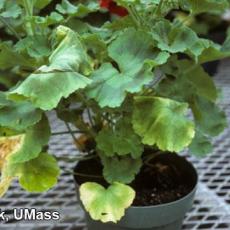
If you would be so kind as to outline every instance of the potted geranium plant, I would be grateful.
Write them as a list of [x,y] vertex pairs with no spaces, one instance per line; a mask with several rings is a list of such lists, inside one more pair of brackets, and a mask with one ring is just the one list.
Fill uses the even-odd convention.
[[[6,192],[12,180],[16,178],[24,189],[31,192],[44,192],[56,184],[59,173],[57,162],[45,149],[51,134],[46,112],[54,110],[64,122],[77,147],[82,153],[74,172],[78,195],[84,208],[88,212],[87,217],[89,229],[179,229],[185,213],[191,206],[197,183],[196,171],[186,159],[176,154],[187,148],[193,154],[201,156],[211,151],[211,138],[221,133],[226,126],[226,117],[216,104],[218,97],[218,91],[213,81],[201,66],[205,62],[219,59],[229,56],[228,38],[222,47],[208,40],[199,38],[194,31],[185,25],[185,21],[167,19],[168,13],[174,9],[189,12],[188,18],[201,11],[209,11],[209,7],[222,8],[228,4],[225,0],[217,1],[203,0],[202,5],[194,0],[167,1],[163,0],[119,0],[106,2],[100,1],[63,1],[57,5],[49,15],[38,15],[53,2],[40,0],[34,1],[1,1],[1,21],[8,38],[0,43],[0,68],[7,74],[0,77],[6,79],[9,74],[17,74],[21,80],[6,92],[0,92],[0,161],[1,177],[0,190],[1,196]],[[120,16],[99,26],[91,25],[88,19],[92,12],[101,11],[100,7],[110,9],[116,7],[112,12]],[[78,130],[73,132],[71,124]]]

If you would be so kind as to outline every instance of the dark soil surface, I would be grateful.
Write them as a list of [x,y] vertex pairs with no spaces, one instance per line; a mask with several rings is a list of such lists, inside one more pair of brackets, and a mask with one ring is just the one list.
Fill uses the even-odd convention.
[[145,166],[142,169],[140,174],[136,178],[132,185],[136,192],[136,197],[133,204],[135,206],[142,206],[157,205],[172,202],[182,198],[186,195],[191,191],[191,186],[184,180],[182,175],[180,175],[180,171],[174,167],[157,162],[155,164],[153,163],[151,167]]
[[[194,187],[195,181],[194,177],[191,179],[189,173],[186,175],[185,169],[181,168],[180,165],[176,166],[175,162],[168,162],[167,160],[157,159],[157,158],[147,163],[149,165],[144,165],[134,181],[130,185],[136,192],[136,197],[133,203],[133,206],[146,206],[163,204],[172,202],[182,198],[188,194]],[[99,160],[83,161],[76,166],[75,170],[79,173],[89,174],[87,177],[83,176],[75,175],[75,179],[79,185],[87,181],[96,182],[101,184],[107,188],[108,184],[103,178],[102,175],[102,166]]]

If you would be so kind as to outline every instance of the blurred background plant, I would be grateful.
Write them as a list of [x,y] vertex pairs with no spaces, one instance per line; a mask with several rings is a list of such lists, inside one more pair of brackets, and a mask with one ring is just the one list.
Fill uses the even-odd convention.
[[[98,0],[82,0],[78,1],[58,0],[0,0],[0,81],[0,90],[6,90],[15,85],[19,81],[23,80],[29,74],[45,63],[51,52],[52,46],[50,37],[54,28],[61,24],[77,30],[85,29],[82,26],[82,21],[77,20],[83,18],[88,22],[92,22],[95,24],[100,24],[100,20],[105,21],[108,16],[107,14],[98,12],[100,8]],[[91,17],[87,17],[90,13]]]

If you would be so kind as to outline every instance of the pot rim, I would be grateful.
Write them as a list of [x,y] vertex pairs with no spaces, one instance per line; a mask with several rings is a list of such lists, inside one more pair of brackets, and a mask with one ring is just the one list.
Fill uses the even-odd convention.
[[131,206],[128,208],[135,209],[147,209],[158,208],[167,206],[176,204],[177,203],[181,202],[189,198],[197,189],[198,185],[198,180],[197,182],[193,189],[185,196],[177,200],[167,203],[155,205],[143,206]]
[[[170,202],[162,204],[155,205],[141,206],[132,206],[132,205],[127,209],[148,209],[159,208],[168,206],[173,205],[175,205],[181,202],[182,202],[190,197],[196,192],[198,185],[199,181],[199,177],[197,171],[197,170],[191,162],[184,156],[182,156],[177,154],[176,153],[177,157],[184,158],[185,162],[186,160],[188,164],[189,164],[193,171],[196,179],[196,182],[193,188],[188,194],[181,198],[177,200]],[[74,182],[75,184],[78,188],[79,190],[79,185],[74,177]]]
[[[196,178],[196,182],[193,188],[188,194],[181,198],[177,200],[170,202],[162,204],[155,205],[143,206],[130,206],[129,208],[135,209],[139,208],[143,209],[148,208],[156,208],[163,207],[175,204],[179,202],[181,202],[189,198],[192,194],[196,192],[198,185],[199,181],[199,177],[196,169],[193,164],[184,157],[184,158],[191,167],[193,170]],[[177,156],[182,157],[184,156],[177,155]]]

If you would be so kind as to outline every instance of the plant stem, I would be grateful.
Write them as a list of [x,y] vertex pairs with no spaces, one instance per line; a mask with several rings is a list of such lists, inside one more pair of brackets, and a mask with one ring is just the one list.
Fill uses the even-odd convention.
[[160,81],[164,79],[165,75],[166,74],[161,74],[153,83],[151,86],[152,88],[157,85]]
[[88,102],[81,93],[78,93],[78,94],[82,100],[83,103],[85,104],[87,113],[88,115],[89,121],[92,129],[87,129],[88,133],[93,137],[97,136],[96,135],[94,128],[94,123],[89,109],[90,107],[89,103]]
[[155,85],[156,86],[159,82],[160,84],[161,80],[163,80],[165,76],[165,74],[161,74],[152,84],[147,87],[143,93],[143,94],[147,94],[148,95],[150,93],[152,93],[152,91],[149,92],[149,90],[153,89]]
[[164,0],[160,0],[159,4],[157,8],[156,12],[158,15],[159,17],[161,14],[161,9],[163,5]]
[[82,161],[86,161],[92,159],[99,157],[98,156],[94,154],[94,155],[83,156],[75,157],[70,158],[72,157],[56,157],[57,160],[62,160],[67,162]]
[[100,178],[100,179],[104,177],[102,176],[97,175],[83,174],[85,173],[72,172],[68,170],[64,170],[64,171],[73,175],[82,176],[83,177],[96,178]]
[[135,11],[134,11],[132,6],[131,5],[127,7],[127,9],[133,20],[136,25],[137,28],[141,26],[140,25],[139,19]]
[[[64,131],[62,132],[55,132],[50,134],[53,136],[59,135],[70,134],[70,132],[68,131]],[[72,133],[77,134],[86,133],[86,132],[78,130],[74,131],[72,131]]]
[[34,34],[33,26],[32,25],[31,20],[30,22],[32,15],[33,17],[33,0],[29,1],[27,0],[23,0],[23,4],[26,12],[26,28],[28,35],[33,36]]
[[13,33],[15,37],[19,40],[22,38],[20,36],[10,23],[5,20],[2,16],[0,16],[0,20],[2,23],[3,24],[12,32],[12,35]]
[[70,126],[66,121],[65,124],[67,128],[75,143],[77,143],[80,147],[82,145],[75,136]]
[[91,110],[87,107],[86,109],[89,120],[90,123],[93,128],[94,124],[90,111]]
[[156,157],[162,154],[162,152],[160,151],[156,151],[158,152],[155,152],[145,157],[148,159],[144,160],[144,164],[148,165],[152,165],[150,163],[148,163]]

